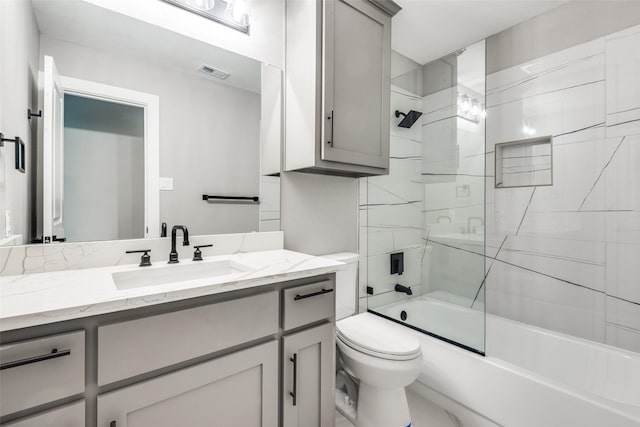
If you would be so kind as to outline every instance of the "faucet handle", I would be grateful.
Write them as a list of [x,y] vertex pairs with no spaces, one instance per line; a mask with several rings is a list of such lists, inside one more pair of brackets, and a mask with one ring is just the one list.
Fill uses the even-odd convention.
[[194,246],[195,251],[194,249],[193,261],[201,261],[203,260],[202,255],[200,248],[211,247],[213,247],[213,244],[208,244],[206,245],[202,245]]
[[143,253],[139,266],[142,267],[151,266],[151,258],[148,252],[151,252],[151,249],[143,249],[141,250],[130,250],[126,251],[127,254],[136,253]]

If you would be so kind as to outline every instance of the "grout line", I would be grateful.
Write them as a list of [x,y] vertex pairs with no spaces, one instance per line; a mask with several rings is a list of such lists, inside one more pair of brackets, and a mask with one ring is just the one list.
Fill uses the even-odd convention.
[[533,198],[537,187],[534,187],[533,191],[532,191],[530,199],[526,207],[519,225],[515,234],[516,236],[518,235],[525,218]]
[[581,211],[585,204],[588,198],[591,194],[604,173],[604,172],[611,162],[620,148],[626,137],[627,136],[623,136],[620,142],[603,168],[593,184],[591,188],[583,200],[577,211]]

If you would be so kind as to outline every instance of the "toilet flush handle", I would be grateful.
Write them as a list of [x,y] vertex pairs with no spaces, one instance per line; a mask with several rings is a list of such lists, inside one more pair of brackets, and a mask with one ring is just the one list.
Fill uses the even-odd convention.
[[293,406],[296,406],[297,402],[297,353],[294,353],[290,360],[293,364],[293,388],[292,386],[293,391],[289,393],[290,395],[293,399]]

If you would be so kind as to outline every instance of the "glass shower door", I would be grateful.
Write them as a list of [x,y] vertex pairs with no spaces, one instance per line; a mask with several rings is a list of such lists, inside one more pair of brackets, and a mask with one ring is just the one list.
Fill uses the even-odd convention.
[[[367,259],[368,307],[369,311],[478,353],[485,354],[485,230],[485,42],[481,41],[473,45],[394,77],[392,81],[392,111],[399,110],[398,118],[392,117],[390,175],[367,179]],[[422,113],[409,128],[402,126],[402,119]]]

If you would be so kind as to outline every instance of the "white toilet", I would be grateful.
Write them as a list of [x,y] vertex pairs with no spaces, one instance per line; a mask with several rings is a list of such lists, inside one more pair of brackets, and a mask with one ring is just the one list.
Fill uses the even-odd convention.
[[[335,254],[327,257],[348,263],[348,270],[337,273],[336,282],[336,339],[338,350],[338,356],[341,360],[345,371],[359,380],[355,417],[347,411],[340,411],[358,427],[405,427],[412,426],[404,387],[410,384],[418,377],[422,364],[422,355],[419,341],[412,333],[389,323],[391,322],[371,313],[364,313],[349,317],[343,316],[355,313],[355,304],[347,314],[339,309],[348,306],[344,301],[355,301],[357,289],[356,279],[357,259],[351,254]],[[344,382],[344,373],[338,372],[337,386]]]

